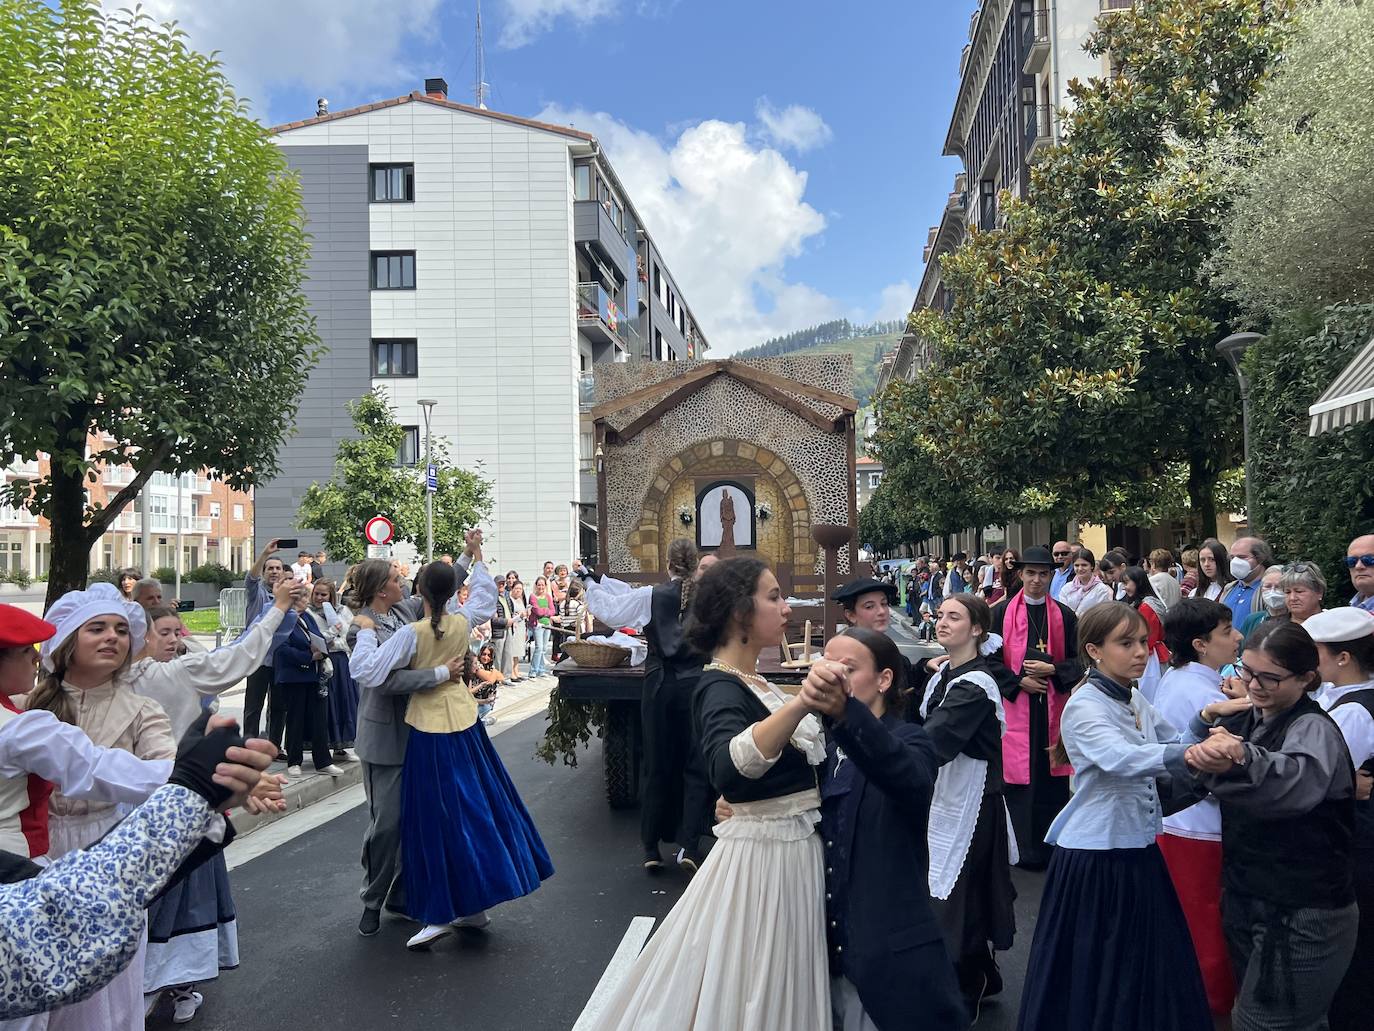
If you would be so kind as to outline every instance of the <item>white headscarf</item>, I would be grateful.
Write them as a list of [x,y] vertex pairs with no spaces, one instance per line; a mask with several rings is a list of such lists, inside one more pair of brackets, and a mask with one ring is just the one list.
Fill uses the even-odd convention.
[[136,656],[143,650],[147,626],[146,615],[141,605],[125,600],[114,585],[107,583],[95,583],[88,590],[69,592],[57,600],[45,614],[44,618],[57,627],[56,634],[42,645],[41,660],[44,669],[50,672],[54,669],[53,656],[54,651],[85,623],[100,616],[111,616],[127,620],[129,626],[131,655]]

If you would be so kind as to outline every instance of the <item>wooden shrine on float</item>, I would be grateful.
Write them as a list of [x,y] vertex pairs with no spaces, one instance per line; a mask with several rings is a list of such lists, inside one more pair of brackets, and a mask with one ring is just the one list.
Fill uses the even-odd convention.
[[769,563],[789,597],[820,598],[826,562],[812,529],[822,525],[848,527],[847,542],[833,553],[834,573],[846,577],[857,548],[856,460],[852,357],[848,355],[808,355],[761,359],[609,364],[596,368],[596,405],[592,411],[596,437],[599,566],[616,577],[642,584],[665,580],[667,548],[676,537],[692,539],[703,553],[730,554],[754,553]]

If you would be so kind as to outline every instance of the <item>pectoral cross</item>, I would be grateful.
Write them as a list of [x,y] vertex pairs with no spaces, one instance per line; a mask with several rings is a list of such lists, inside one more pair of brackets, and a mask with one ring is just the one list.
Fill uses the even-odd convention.
[[1047,653],[1048,649],[1048,645],[1045,639],[1042,636],[1037,643],[1037,650],[1043,653]]

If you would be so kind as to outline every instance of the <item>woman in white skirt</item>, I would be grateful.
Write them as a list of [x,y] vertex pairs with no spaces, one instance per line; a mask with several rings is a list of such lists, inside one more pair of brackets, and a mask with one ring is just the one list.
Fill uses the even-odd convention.
[[620,1031],[819,1031],[830,1026],[829,981],[824,923],[825,894],[816,768],[826,757],[820,722],[812,712],[754,672],[761,649],[782,643],[790,610],[774,575],[756,558],[737,558],[715,564],[699,581],[686,631],[696,649],[713,657],[699,682],[693,706],[709,779],[734,812],[714,829],[718,842],[678,902],[591,1026]]
[[[176,747],[167,715],[157,702],[133,692],[126,681],[132,657],[143,650],[146,625],[144,609],[123,599],[113,585],[97,583],[88,590],[69,592],[51,606],[44,618],[58,630],[41,648],[43,677],[27,702],[28,709],[48,709],[64,722],[80,727],[98,746],[125,750],[143,759],[174,759]],[[144,951],[141,947],[126,969],[101,990],[85,1001],[53,1011],[48,1022],[52,1031],[141,1031],[144,1025],[143,985]],[[118,823],[131,807],[72,799],[55,792],[50,801],[50,858],[54,859],[92,844]]]

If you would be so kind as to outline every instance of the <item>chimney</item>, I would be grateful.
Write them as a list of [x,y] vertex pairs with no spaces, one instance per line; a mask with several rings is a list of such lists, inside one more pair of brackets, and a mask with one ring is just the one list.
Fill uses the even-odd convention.
[[317,100],[317,107],[316,116],[321,117],[327,115],[329,108],[329,101],[323,97],[319,97]]
[[448,85],[445,79],[441,77],[426,78],[424,86],[425,94],[429,97],[437,99],[446,100],[448,96]]

